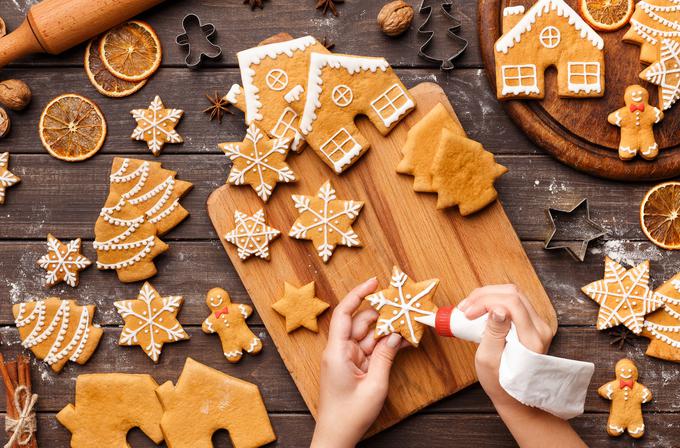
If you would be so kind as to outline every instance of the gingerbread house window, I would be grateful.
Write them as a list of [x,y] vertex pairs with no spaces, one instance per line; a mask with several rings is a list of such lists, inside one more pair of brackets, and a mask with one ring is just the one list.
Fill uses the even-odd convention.
[[581,91],[588,92],[594,91],[598,93],[601,89],[600,81],[601,77],[600,64],[597,62],[568,62],[568,90],[576,93]]
[[352,103],[353,97],[353,93],[350,87],[342,84],[335,87],[332,92],[332,99],[335,104],[340,107],[343,108],[347,106]]
[[348,164],[355,157],[361,152],[361,146],[345,128],[341,128],[329,139],[320,147],[320,151],[333,163],[336,172],[341,172],[343,167]]
[[267,74],[265,78],[267,86],[271,89],[275,91],[280,91],[286,88],[288,84],[288,76],[286,72],[280,69],[271,69]]
[[282,113],[279,118],[275,125],[271,130],[271,134],[277,138],[285,138],[288,134],[291,130],[293,137],[297,137],[298,131],[296,128],[296,121],[298,114],[294,110],[289,107],[287,107]]
[[551,49],[556,47],[559,45],[561,38],[561,33],[556,27],[552,26],[546,26],[541,32],[539,36],[539,40],[544,47]]
[[404,113],[414,105],[406,94],[403,88],[399,84],[395,84],[390,87],[382,94],[370,103],[373,109],[382,120],[385,126],[389,127],[393,123]]
[[502,66],[502,81],[503,85],[502,94],[505,95],[510,93],[514,94],[525,93],[538,93],[537,76],[536,66],[532,64],[526,64],[522,65],[508,65]]

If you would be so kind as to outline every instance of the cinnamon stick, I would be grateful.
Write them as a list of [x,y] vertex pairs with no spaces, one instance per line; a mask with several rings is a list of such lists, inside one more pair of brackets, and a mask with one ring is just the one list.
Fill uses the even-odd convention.
[[[28,390],[29,398],[32,393],[30,374],[30,366],[26,357],[19,355],[16,361],[6,362],[0,352],[0,373],[5,387],[6,399],[6,407],[7,417],[15,420],[19,418],[19,410],[15,409],[14,398],[16,389],[20,386],[25,386]],[[29,443],[22,445],[15,443],[12,448],[37,448],[37,441],[35,432]],[[8,437],[12,436],[12,432],[8,432]]]

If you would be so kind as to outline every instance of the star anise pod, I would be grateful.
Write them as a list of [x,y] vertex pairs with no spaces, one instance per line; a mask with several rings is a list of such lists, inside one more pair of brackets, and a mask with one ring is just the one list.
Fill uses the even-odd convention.
[[243,3],[244,4],[249,4],[249,5],[251,8],[251,10],[254,10],[259,7],[261,9],[263,9],[263,0],[244,0]]
[[330,40],[325,34],[321,42],[321,43],[326,49],[330,51],[334,49],[335,45],[335,43]]
[[619,326],[620,327],[615,327],[610,330],[609,334],[612,339],[610,342],[610,345],[618,345],[618,349],[621,350],[626,344],[633,345],[632,340],[632,336],[633,334],[628,328]]
[[215,117],[221,125],[222,118],[225,113],[234,114],[229,108],[230,103],[223,97],[216,92],[212,96],[208,94],[205,95],[208,100],[211,104],[208,108],[206,108],[203,112],[210,115],[210,120],[211,122]]
[[336,4],[344,3],[344,0],[317,0],[316,9],[322,9],[323,16],[326,15],[327,11],[330,11],[333,15],[337,17],[338,13],[336,8]]

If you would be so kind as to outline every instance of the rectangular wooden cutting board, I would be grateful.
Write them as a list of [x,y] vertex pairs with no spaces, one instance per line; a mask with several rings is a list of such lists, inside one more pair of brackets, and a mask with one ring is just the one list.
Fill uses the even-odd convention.
[[[372,276],[378,277],[380,289],[388,287],[392,266],[397,265],[416,281],[434,278],[441,279],[434,301],[440,306],[457,303],[475,288],[486,284],[515,283],[525,292],[543,318],[556,330],[557,324],[554,309],[499,201],[473,216],[462,218],[457,210],[436,210],[436,195],[416,193],[412,188],[413,177],[396,174],[396,169],[409,128],[439,102],[452,109],[444,91],[434,83],[423,83],[410,90],[418,106],[385,138],[363,117],[358,120],[358,127],[371,143],[371,148],[348,172],[338,177],[308,148],[300,155],[290,154],[287,160],[299,179],[298,183],[278,185],[268,203],[264,205],[249,186],[222,186],[208,197],[207,208],[214,227],[282,358],[312,414],[316,415],[319,385],[319,362],[326,343],[332,309],[320,316],[318,335],[303,328],[290,334],[286,333],[284,319],[270,307],[282,296],[284,280],[299,286],[315,280],[317,296],[334,306],[356,285]],[[441,338],[428,330],[418,349],[410,348],[401,351],[392,370],[388,400],[370,433],[381,431],[420,409],[476,382],[474,363],[475,345],[455,339]],[[298,215],[290,194],[315,195],[320,186],[330,178],[339,199],[363,200],[366,205],[353,226],[363,243],[361,248],[337,247],[328,264],[324,264],[310,241],[293,239],[286,236]],[[264,206],[269,224],[282,232],[282,236],[271,244],[271,261],[252,258],[244,262],[238,258],[235,247],[222,238],[234,227],[233,213],[237,210],[252,214]]]

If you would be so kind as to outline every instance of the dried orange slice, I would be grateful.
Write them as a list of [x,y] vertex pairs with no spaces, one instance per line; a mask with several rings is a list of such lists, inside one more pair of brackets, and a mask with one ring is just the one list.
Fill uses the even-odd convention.
[[99,46],[100,56],[105,67],[115,76],[121,79],[133,82],[144,80],[151,76],[160,66],[162,55],[161,44],[158,37],[149,24],[141,21],[131,21],[114,28],[102,36]]
[[642,230],[650,241],[660,247],[671,250],[680,249],[680,182],[666,182],[658,185],[649,190],[642,201],[640,209],[640,217]]
[[99,44],[101,39],[98,37],[89,42],[85,49],[84,64],[87,76],[94,87],[102,94],[109,97],[124,97],[132,94],[138,91],[146,84],[146,80],[135,82],[126,81],[115,76],[104,66],[99,53]]
[[634,0],[579,0],[581,16],[594,28],[601,31],[614,31],[623,27],[629,22],[634,10]]
[[58,96],[48,103],[41,115],[39,122],[39,135],[44,146],[51,155],[62,160],[72,162],[84,160],[94,155],[102,146],[106,136],[107,130],[105,119],[99,107],[90,100],[82,96],[70,93]]

